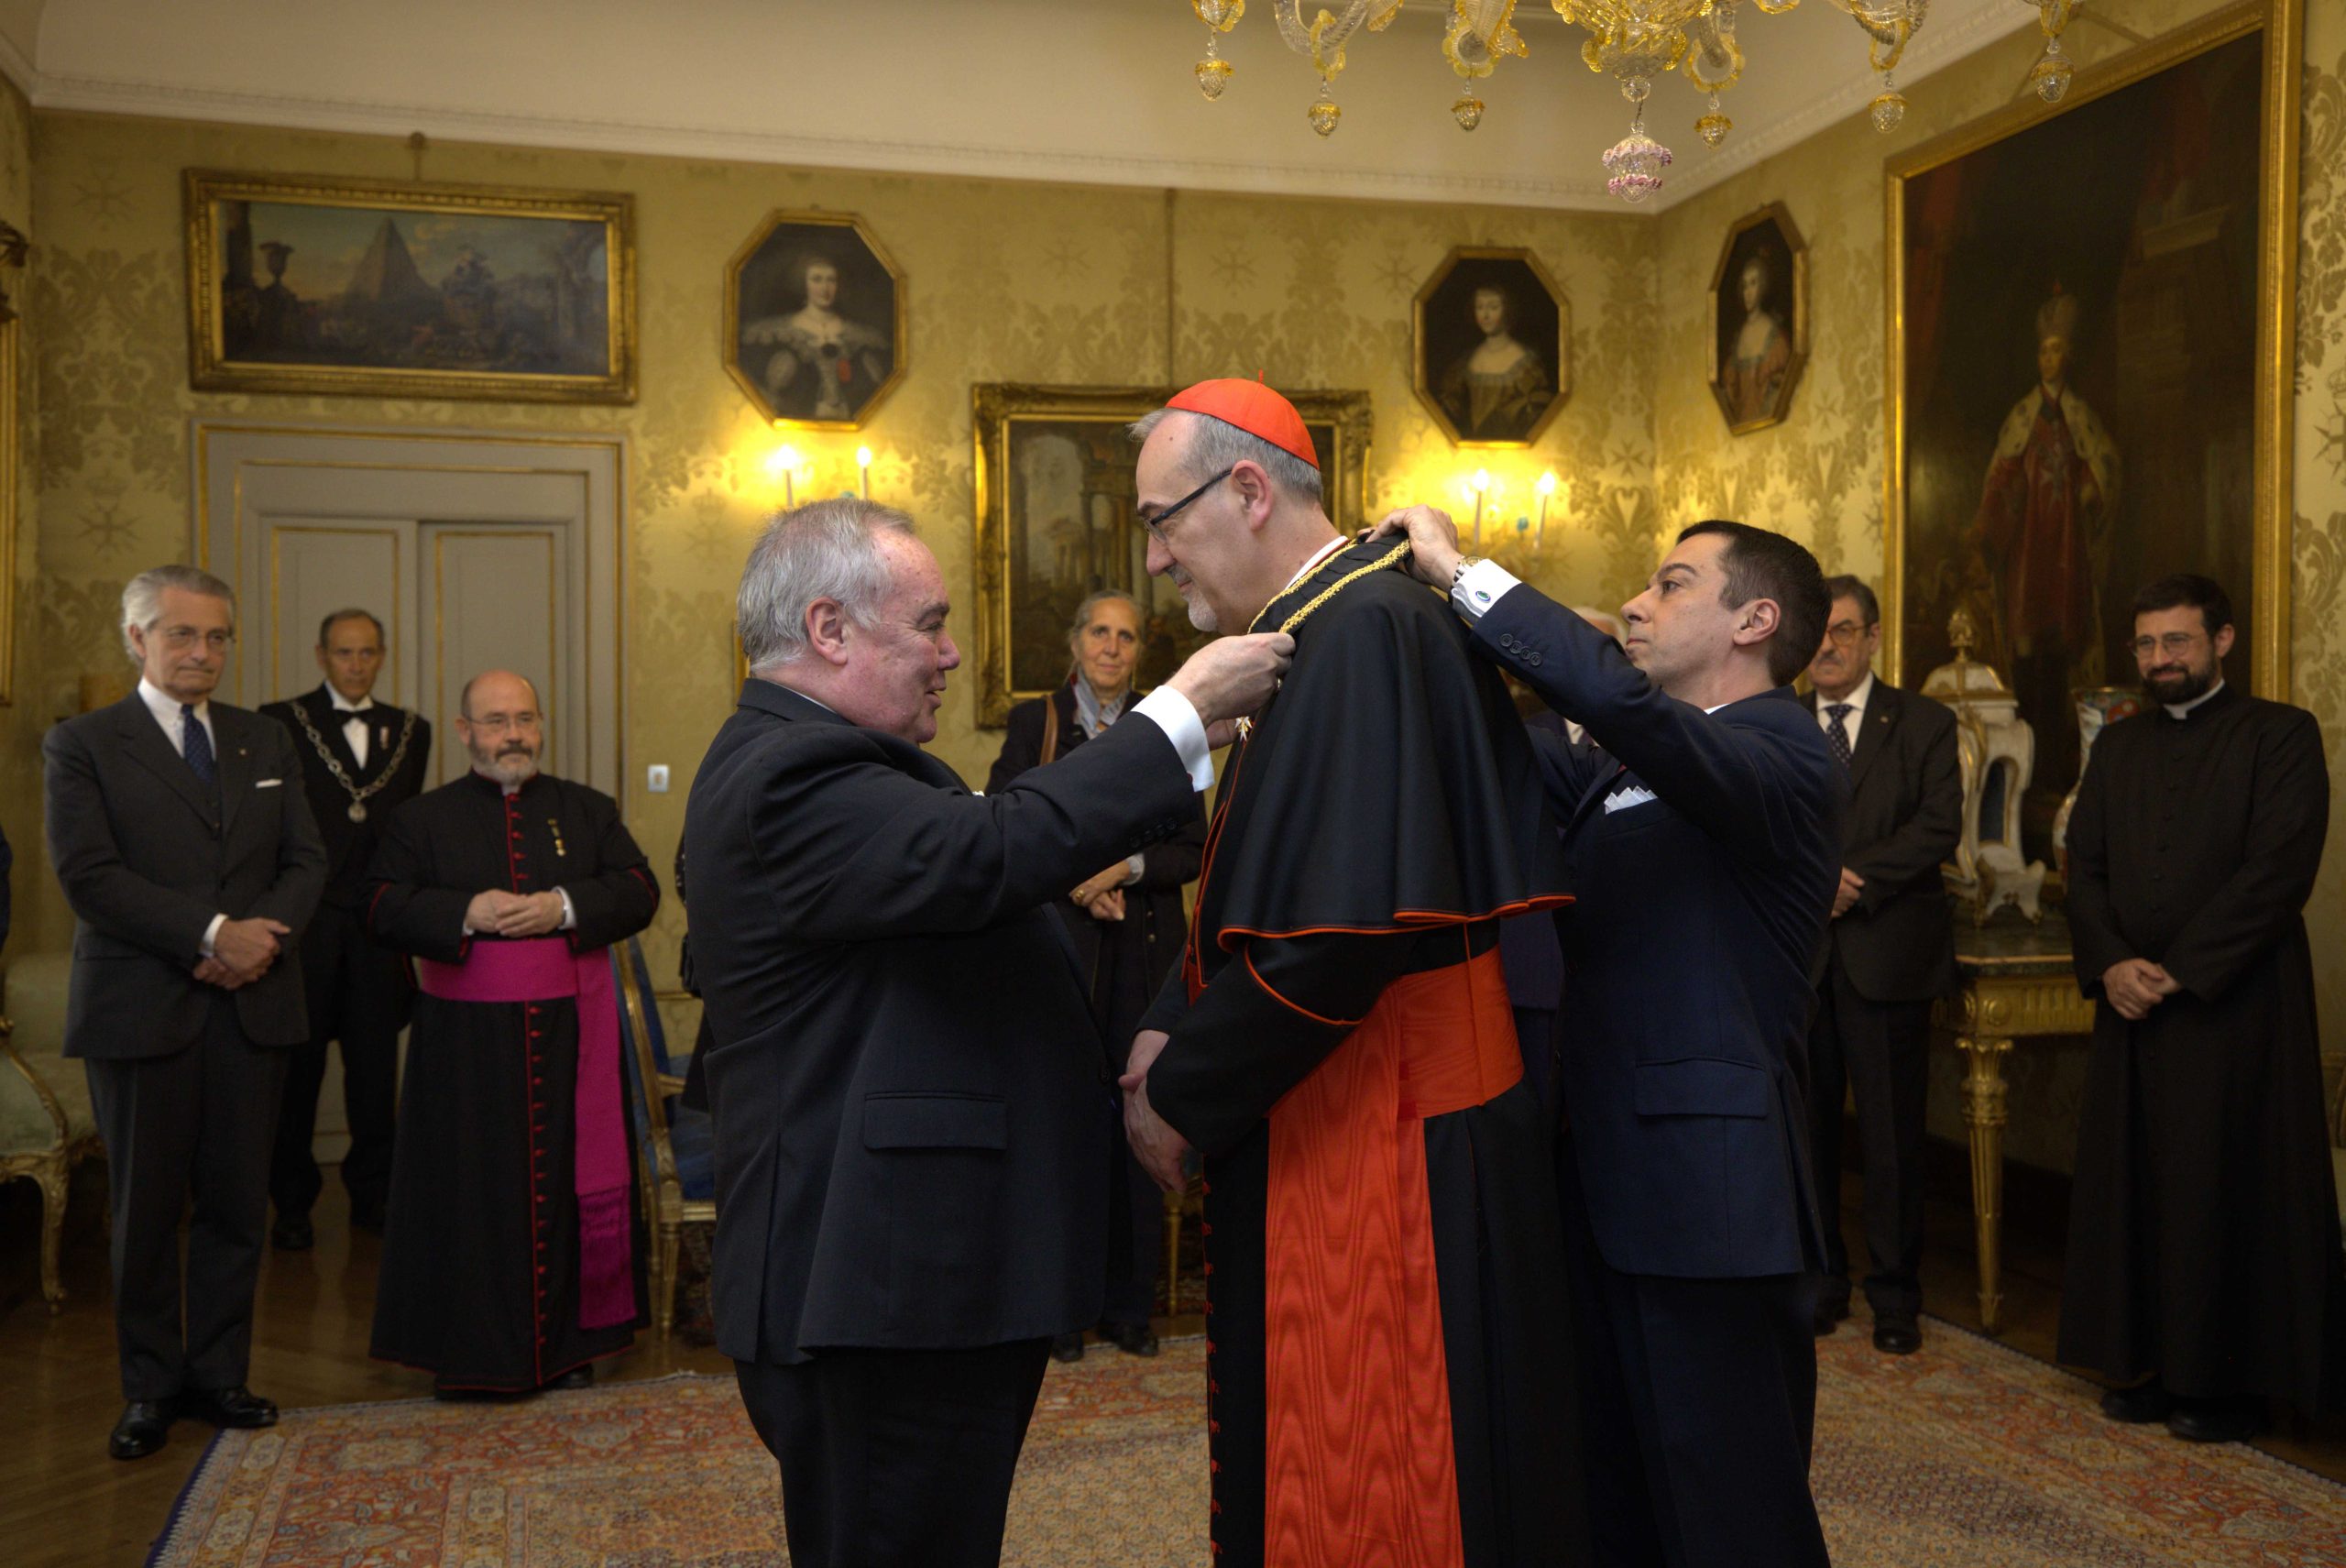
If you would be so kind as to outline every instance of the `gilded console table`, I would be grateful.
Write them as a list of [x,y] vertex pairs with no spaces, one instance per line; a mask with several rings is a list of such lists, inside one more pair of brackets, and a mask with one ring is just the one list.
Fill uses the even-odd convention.
[[2094,1009],[2076,985],[2068,929],[2058,909],[2047,909],[2041,923],[2000,922],[1980,929],[1957,914],[1956,945],[1961,989],[1957,996],[1940,1003],[1939,1017],[1967,1060],[1962,1112],[1968,1133],[1982,1328],[1992,1334],[2001,1329],[2001,1236],[2003,1130],[2009,1118],[2003,1061],[2020,1038],[2090,1034]]

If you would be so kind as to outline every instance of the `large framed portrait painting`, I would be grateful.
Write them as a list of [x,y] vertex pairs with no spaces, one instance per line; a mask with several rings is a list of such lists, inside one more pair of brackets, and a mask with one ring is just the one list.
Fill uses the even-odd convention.
[[2137,685],[2131,600],[2141,585],[2170,572],[2203,572],[2228,587],[2252,684],[2265,696],[2286,692],[2287,385],[2290,304],[2274,247],[2294,243],[2286,121],[2294,124],[2293,62],[2269,58],[2263,5],[2232,9],[2077,76],[2059,114],[2029,104],[1920,148],[1892,165],[1889,177],[1891,398],[1888,667],[1910,688],[1952,657],[1950,620],[1966,610],[1979,638],[1972,653],[2001,675],[2034,734],[2034,773],[2021,809],[2024,854],[2047,860],[2054,817],[2080,773],[2079,704],[2099,687]]
[[[981,384],[973,388],[977,528],[977,652],[981,725],[1003,726],[1014,702],[1051,691],[1069,674],[1069,626],[1081,599],[1100,588],[1129,591],[1143,609],[1145,643],[1135,679],[1143,688],[1157,685],[1208,639],[1189,624],[1185,603],[1168,581],[1147,575],[1146,533],[1134,517],[1135,446],[1126,430],[1131,422],[1164,404],[1177,389],[1112,389]],[[1327,512],[1341,529],[1361,526],[1371,419],[1371,395],[1362,391],[1290,391],[1320,457]]]
[[1781,203],[1772,203],[1734,223],[1726,237],[1712,278],[1709,383],[1732,434],[1741,435],[1782,422],[1808,355],[1807,255],[1799,230]]
[[905,367],[906,280],[874,235],[850,214],[780,212],[768,215],[728,267],[723,338],[726,369],[744,393],[767,419],[820,430],[857,430],[900,381]]

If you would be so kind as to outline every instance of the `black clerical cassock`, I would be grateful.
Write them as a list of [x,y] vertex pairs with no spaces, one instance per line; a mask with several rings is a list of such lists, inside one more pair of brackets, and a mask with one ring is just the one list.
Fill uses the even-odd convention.
[[1271,604],[1256,625],[1297,637],[1293,669],[1227,763],[1185,962],[1146,1024],[1172,1034],[1147,1079],[1154,1109],[1204,1152],[1213,1543],[1218,1564],[1403,1563],[1431,1565],[1549,1564],[1576,1560],[1565,1289],[1547,1129],[1522,1067],[1496,946],[1498,917],[1562,904],[1555,843],[1528,741],[1496,672],[1475,661],[1445,603],[1396,569],[1405,553],[1382,543],[1342,551]]
[[[373,861],[367,920],[378,938],[415,959],[421,983],[411,1036],[372,1343],[374,1356],[433,1371],[442,1389],[528,1390],[627,1346],[644,1320],[643,1258],[637,1234],[620,1062],[596,1032],[612,1004],[606,948],[645,928],[659,902],[655,882],[610,796],[576,783],[537,775],[510,795],[497,781],[471,773],[397,809]],[[465,933],[466,912],[475,894],[492,888],[521,894],[565,892],[576,926],[527,942]]]
[[2109,727],[2093,748],[2068,831],[2068,908],[2079,986],[2094,998],[2109,966],[2133,957],[2159,963],[2182,988],[2134,1023],[2100,1002],[2082,1109],[2058,1346],[2059,1358],[2127,1382],[2157,1372],[2170,1393],[2191,1399],[2261,1396],[2313,1409],[2340,1374],[2340,1232],[2326,1132],[2309,944],[2301,915],[2322,856],[2330,794],[2319,726],[2305,710],[2253,698],[2227,685],[2178,719],[2161,707]]

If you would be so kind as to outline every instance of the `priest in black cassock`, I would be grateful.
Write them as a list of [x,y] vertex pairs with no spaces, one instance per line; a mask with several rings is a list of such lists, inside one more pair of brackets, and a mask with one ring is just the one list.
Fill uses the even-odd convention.
[[1297,640],[1293,668],[1227,761],[1184,959],[1134,1040],[1126,1078],[1128,1133],[1144,1163],[1167,1186],[1178,1181],[1184,1140],[1204,1152],[1212,1543],[1219,1565],[1386,1563],[1480,1568],[1581,1561],[1562,1234],[1550,1172],[1551,1140],[1518,1047],[1497,942],[1501,916],[1562,904],[1559,850],[1528,739],[1496,672],[1475,660],[1443,602],[1403,572],[1407,545],[1347,546],[1323,512],[1315,448],[1293,406],[1260,383],[1222,379],[1191,388],[1141,422],[1135,490],[1152,572],[1169,576],[1205,631],[1286,630]]
[[473,762],[466,776],[416,798],[393,814],[372,866],[367,923],[378,938],[414,959],[418,982],[371,1348],[376,1357],[433,1371],[441,1396],[586,1386],[594,1360],[624,1351],[646,1319],[609,947],[647,927],[658,903],[657,883],[608,795],[537,771],[544,740],[535,689],[525,678],[501,670],[477,675],[465,686],[455,729]]
[[2104,729],[2093,747],[2068,830],[2068,910],[2078,984],[2099,1004],[2077,1147],[2057,1354],[2120,1383],[2101,1401],[2114,1420],[2165,1422],[2179,1438],[2239,1441],[2259,1430],[2268,1400],[2312,1411],[2334,1400],[2341,1367],[2341,1236],[2326,1131],[2310,952],[2302,914],[2323,853],[2330,794],[2320,731],[2311,714],[2230,686],[2221,665],[2234,641],[2230,599],[2209,578],[2178,575],[2152,583],[2136,597],[2133,648],[2150,707]]

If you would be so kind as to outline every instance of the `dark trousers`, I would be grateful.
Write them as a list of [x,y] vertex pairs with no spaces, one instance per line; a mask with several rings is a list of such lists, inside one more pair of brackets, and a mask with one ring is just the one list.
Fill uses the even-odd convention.
[[751,1423],[780,1465],[787,1542],[794,1568],[991,1568],[999,1563],[1012,1478],[1047,1365],[1048,1341],[1037,1339],[970,1351],[840,1349],[793,1366],[736,1362],[738,1384]]
[[1531,1085],[1547,1121],[1553,1124],[1559,1113],[1561,1087],[1555,1035],[1557,1009],[1518,1005],[1511,1007],[1527,1082]]
[[1924,1169],[1930,1006],[1929,1002],[1876,1002],[1858,993],[1837,958],[1829,962],[1809,1037],[1812,1157],[1824,1213],[1827,1274],[1821,1286],[1826,1299],[1847,1301],[1849,1263],[1842,1234],[1839,1195],[1846,1090],[1852,1091],[1863,1164],[1863,1227],[1870,1267],[1863,1286],[1877,1318],[1913,1321],[1921,1310],[1919,1274],[1924,1242]]
[[[247,1382],[254,1297],[266,1226],[269,1150],[286,1067],[285,1050],[254,1046],[243,1034],[233,997],[224,992],[212,1000],[205,1033],[200,1042],[170,1056],[140,1059],[85,1059],[95,1119],[108,1157],[112,1233],[110,1248],[121,1378],[125,1399],[158,1402],[188,1389],[222,1390]],[[192,1200],[183,1278],[181,1256],[181,1221]]]
[[1106,1288],[1102,1321],[1146,1326],[1153,1318],[1164,1245],[1164,1195],[1120,1137],[1112,1166],[1111,1222]]
[[1599,1255],[1568,1136],[1559,1144],[1559,1178],[1579,1368],[1587,1503],[1597,1568],[1824,1568],[1829,1562],[1808,1481],[1815,1399],[1815,1361],[1810,1320],[1811,1281],[1800,1275],[1725,1279],[1633,1276],[1611,1268]]
[[322,1190],[323,1179],[312,1152],[317,1107],[329,1041],[339,1041],[344,1066],[344,1101],[351,1143],[341,1167],[341,1180],[355,1207],[380,1210],[389,1194],[396,1115],[397,1038],[405,1010],[406,992],[399,958],[367,934],[361,909],[322,905],[298,945],[309,1012],[310,1039],[291,1051],[269,1169],[269,1194],[280,1215],[307,1215]]

